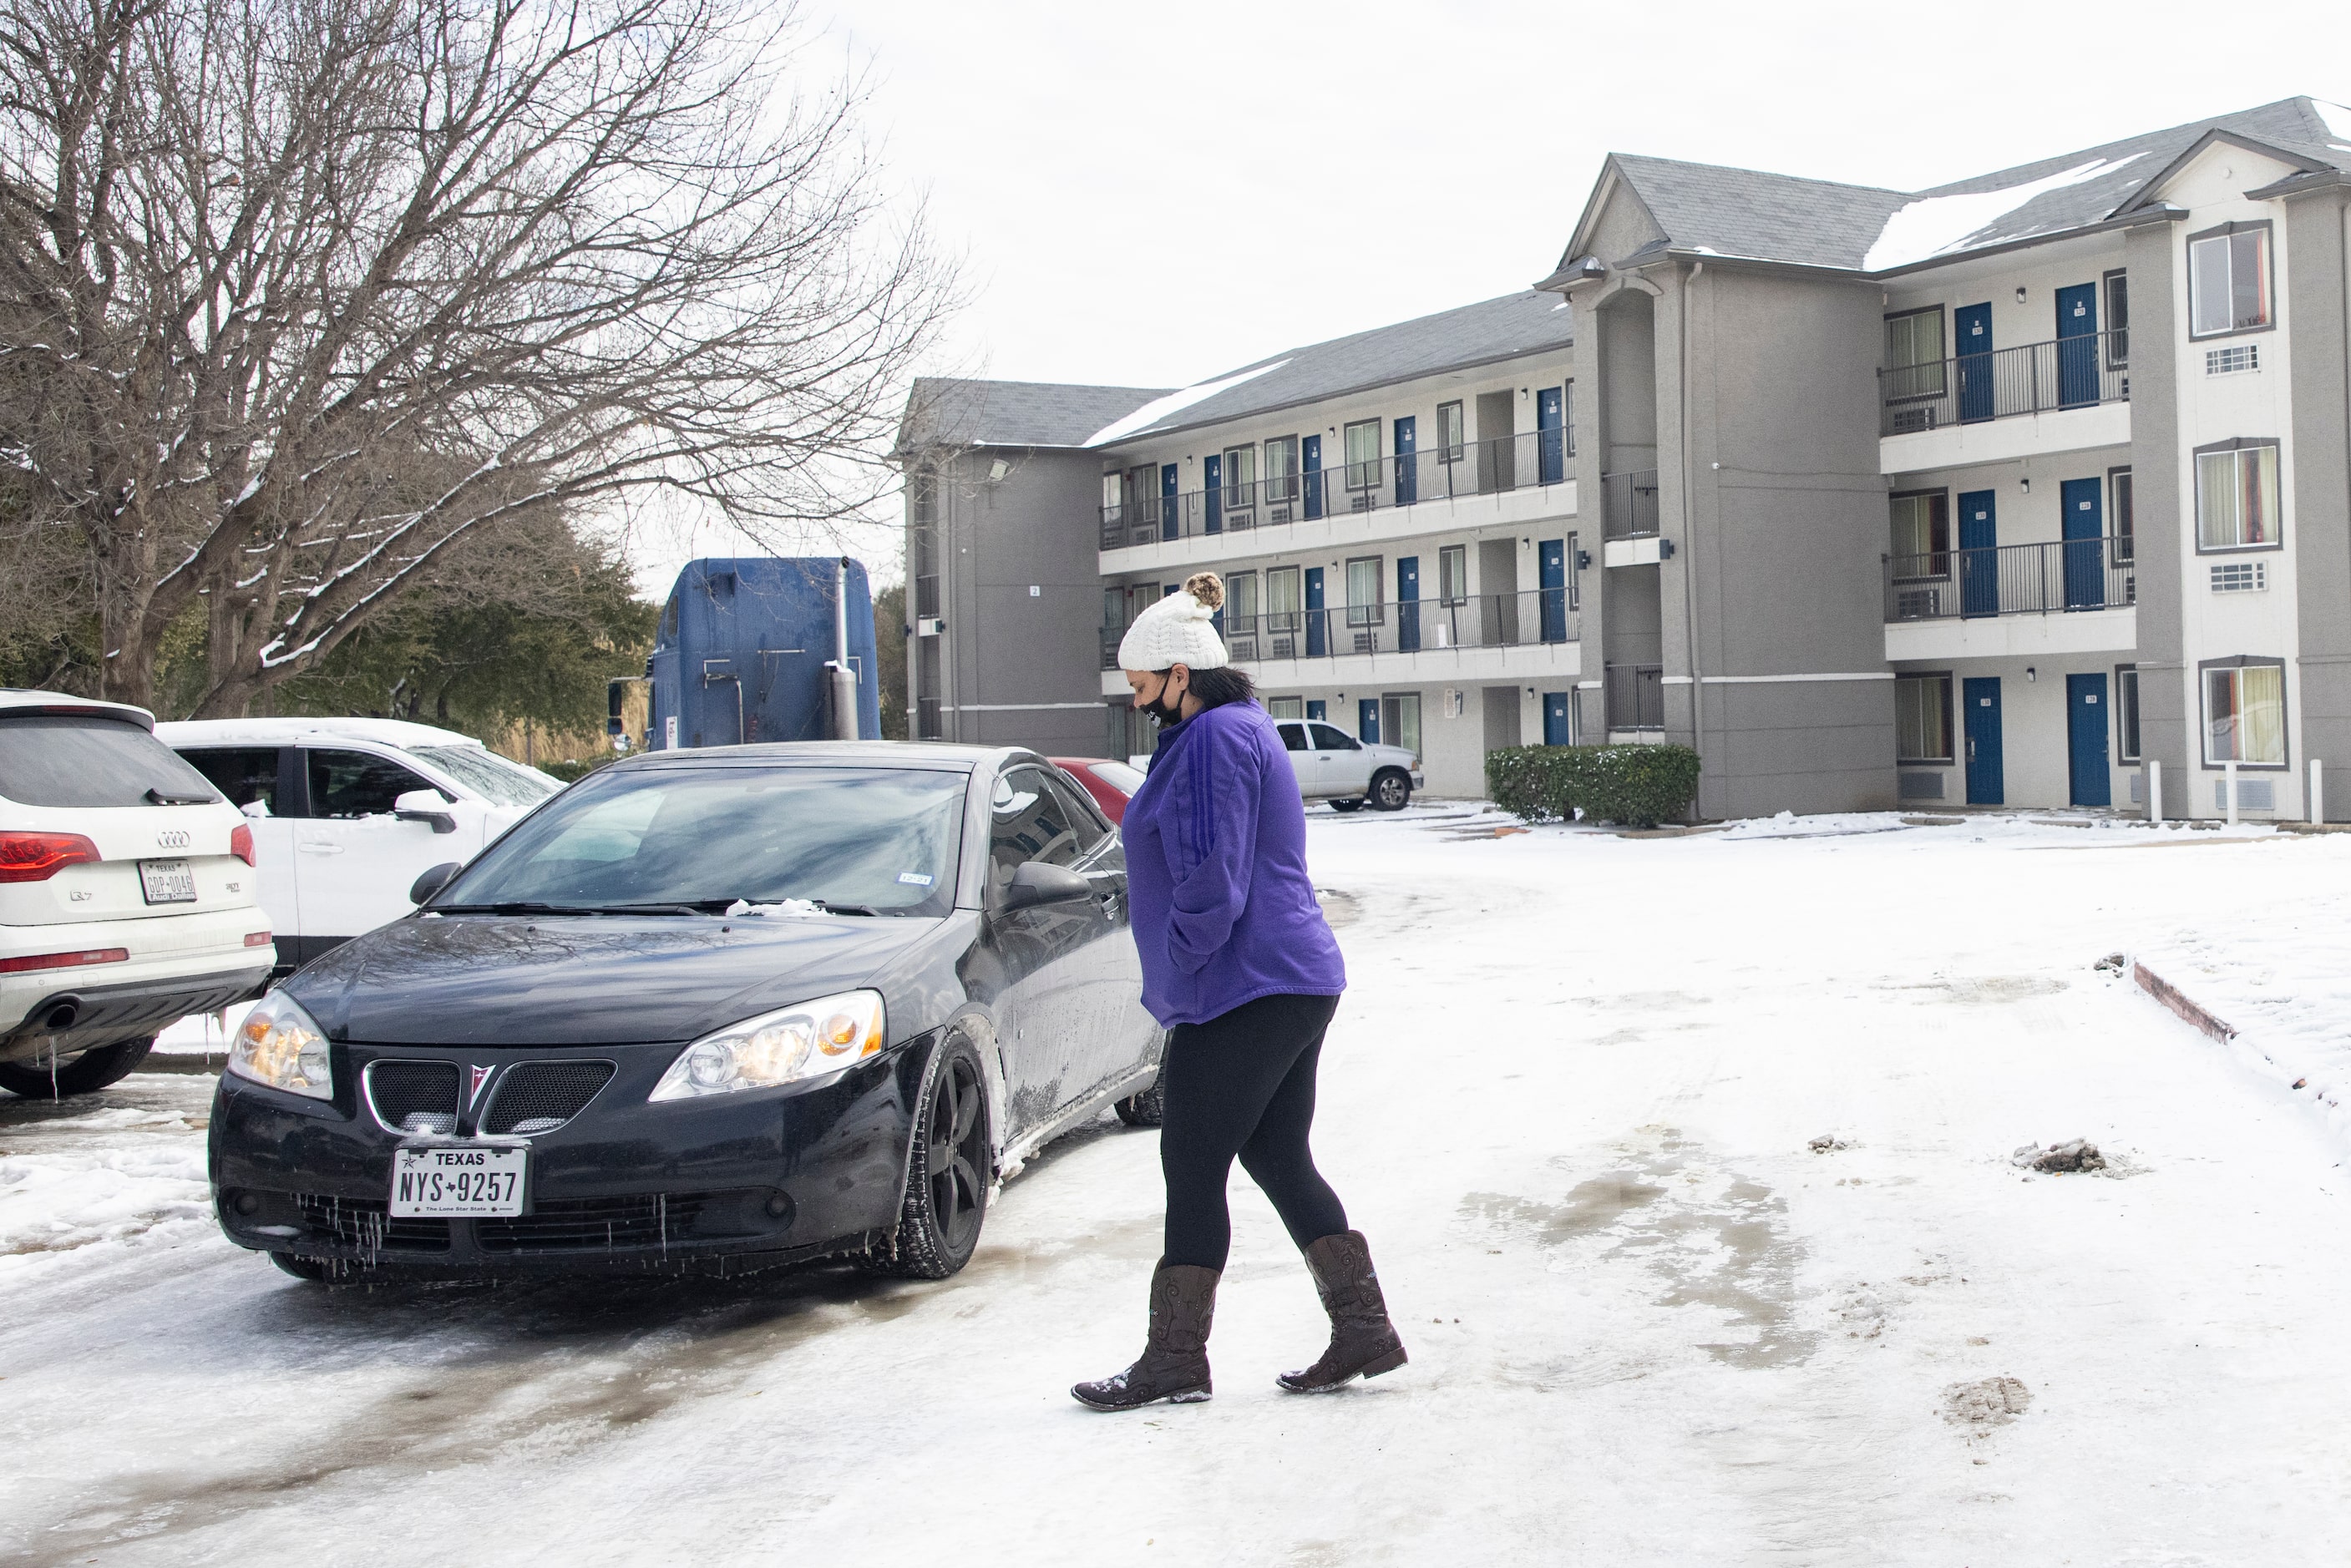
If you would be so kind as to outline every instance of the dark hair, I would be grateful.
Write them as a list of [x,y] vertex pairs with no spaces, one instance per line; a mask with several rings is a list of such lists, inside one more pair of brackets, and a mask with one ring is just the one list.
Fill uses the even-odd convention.
[[1189,691],[1199,699],[1204,710],[1251,700],[1256,696],[1253,680],[1245,670],[1230,666],[1190,670]]

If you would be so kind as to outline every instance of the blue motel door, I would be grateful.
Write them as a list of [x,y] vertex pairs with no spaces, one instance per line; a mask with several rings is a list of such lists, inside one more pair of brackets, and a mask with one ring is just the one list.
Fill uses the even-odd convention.
[[2056,290],[2056,337],[2059,406],[2067,409],[2095,405],[2099,400],[2099,363],[2095,285],[2085,283]]
[[1365,744],[1380,743],[1380,701],[1376,698],[1364,698],[1359,700],[1359,716],[1358,739]]
[[1203,478],[1206,534],[1219,534],[1222,530],[1222,461],[1220,455],[1211,454],[1203,459]]
[[1538,545],[1541,609],[1541,639],[1548,644],[1567,641],[1566,548],[1564,539],[1543,540]]
[[1306,435],[1301,441],[1301,466],[1304,472],[1304,517],[1310,521],[1324,515],[1324,487],[1322,455],[1322,435]]
[[2107,679],[2103,672],[2066,675],[2070,790],[2072,805],[2101,807],[2111,805],[2111,775],[2108,758]]
[[1548,692],[1543,695],[1543,743],[1548,746],[1562,746],[1572,744],[1572,692]]
[[1561,483],[1564,476],[1563,388],[1548,387],[1539,389],[1536,395],[1539,464],[1539,483],[1548,485]]
[[1180,519],[1179,467],[1175,462],[1162,465],[1160,476],[1161,511],[1161,535],[1163,540],[1172,540],[1179,537]]
[[1307,655],[1310,659],[1327,655],[1327,618],[1325,608],[1325,567],[1309,567],[1304,573],[1304,605],[1306,619]]
[[1398,644],[1400,651],[1417,652],[1422,643],[1419,613],[1420,587],[1417,556],[1400,557],[1396,564],[1398,630]]
[[1959,413],[1962,422],[1993,419],[1995,410],[1993,342],[1990,303],[1956,307],[1953,313],[1956,365],[1959,382]]
[[2064,481],[2061,486],[2062,524],[2065,605],[2069,610],[2105,607],[2105,576],[2103,561],[2103,481],[2096,477]]
[[2004,786],[2001,746],[2001,680],[1996,678],[1967,678],[1963,682],[1963,732],[1965,740],[1967,803],[1972,805],[2004,805]]
[[2000,608],[1995,493],[1991,491],[1966,492],[1959,495],[1960,598],[1963,617],[1997,616]]
[[1404,416],[1394,421],[1395,461],[1395,504],[1400,506],[1414,504],[1417,499],[1416,440],[1416,416]]

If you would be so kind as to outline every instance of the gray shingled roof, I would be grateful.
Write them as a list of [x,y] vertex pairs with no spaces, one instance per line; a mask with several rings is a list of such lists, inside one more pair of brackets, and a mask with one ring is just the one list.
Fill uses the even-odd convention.
[[[1913,204],[1936,198],[1990,193],[2078,171],[2084,177],[2037,194],[1933,250],[1936,260],[1985,246],[2055,234],[2113,218],[2201,139],[2213,131],[2235,134],[2319,166],[2351,171],[2351,135],[2337,136],[2310,98],[2295,98],[2144,134],[1914,192],[1905,192],[1633,155],[1613,155],[1611,161],[1664,230],[1672,248],[1795,264],[1860,270],[1893,217]],[[1562,258],[1562,271],[1577,257],[1572,254]]]
[[1231,380],[1235,384],[1118,433],[1108,444],[1264,413],[1408,379],[1566,347],[1573,342],[1573,313],[1557,296],[1530,290],[1276,354],[1194,384],[1196,388]]
[[1081,447],[1092,433],[1165,393],[1166,389],[922,377],[914,381],[901,425],[897,449],[902,452],[939,445],[1068,448]]

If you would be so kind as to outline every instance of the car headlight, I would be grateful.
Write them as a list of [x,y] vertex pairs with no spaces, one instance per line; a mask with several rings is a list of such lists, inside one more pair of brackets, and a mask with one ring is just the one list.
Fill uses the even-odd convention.
[[880,1051],[885,1039],[883,999],[877,992],[846,992],[747,1019],[695,1041],[670,1066],[648,1097],[653,1102],[775,1086],[823,1075]]
[[329,1099],[333,1093],[329,1046],[323,1031],[301,1007],[282,992],[273,992],[255,1005],[235,1034],[227,1064],[227,1071],[271,1087],[319,1099]]

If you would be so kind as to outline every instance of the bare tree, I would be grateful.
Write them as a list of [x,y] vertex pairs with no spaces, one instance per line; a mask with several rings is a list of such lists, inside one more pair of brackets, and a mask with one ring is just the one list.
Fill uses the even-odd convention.
[[198,714],[236,713],[271,684],[316,663],[466,540],[540,516],[611,514],[663,491],[747,528],[848,519],[891,479],[881,461],[908,368],[931,341],[954,286],[912,218],[893,224],[855,123],[855,87],[798,93],[790,15],[741,0],[0,0],[0,454],[19,471],[26,538],[78,540],[104,645],[95,689],[132,701],[149,700],[166,628],[202,609],[210,659]]

